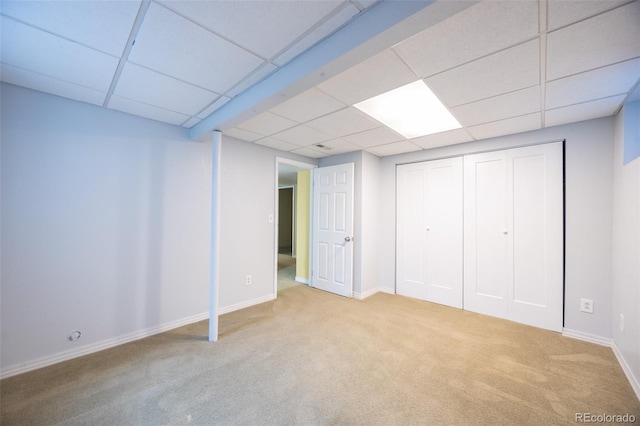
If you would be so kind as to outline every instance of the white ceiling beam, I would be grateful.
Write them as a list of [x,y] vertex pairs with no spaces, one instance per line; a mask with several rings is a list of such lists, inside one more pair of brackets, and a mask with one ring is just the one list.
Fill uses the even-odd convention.
[[471,1],[394,0],[387,0],[379,3],[330,36],[300,55],[267,78],[243,92],[214,112],[190,129],[191,139],[206,140],[206,136],[213,130],[225,131],[327,79],[425,29],[469,7],[478,1]]

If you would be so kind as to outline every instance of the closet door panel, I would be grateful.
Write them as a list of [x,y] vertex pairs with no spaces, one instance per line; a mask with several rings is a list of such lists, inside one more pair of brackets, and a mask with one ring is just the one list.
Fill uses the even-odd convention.
[[398,166],[397,176],[397,293],[403,295],[455,307],[462,308],[462,157],[437,160],[415,164]]
[[463,235],[462,230],[462,157],[426,162],[425,203],[426,243],[426,258],[427,300],[445,305],[462,308]]
[[506,152],[492,152],[488,153],[465,156],[464,165],[464,309],[504,318],[507,314],[508,244],[507,217]]
[[510,213],[512,234],[510,241],[511,265],[512,263],[509,292],[509,317],[515,321],[556,331],[562,331],[563,281],[563,197],[562,172],[562,143],[553,143],[509,150]]

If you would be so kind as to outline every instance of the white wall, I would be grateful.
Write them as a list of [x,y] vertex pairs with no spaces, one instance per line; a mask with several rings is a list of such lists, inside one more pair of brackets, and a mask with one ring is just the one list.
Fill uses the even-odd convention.
[[[1,330],[1,370],[5,376],[128,340],[197,319],[207,318],[208,312],[211,192],[211,143],[190,142],[185,129],[9,85],[2,84],[2,118]],[[67,334],[78,329],[83,333],[77,342],[68,342]]]
[[[285,158],[315,164],[316,160],[242,141],[223,135],[221,153],[221,176],[220,195],[221,199],[220,236],[219,307],[222,314],[274,298],[276,224],[268,222],[269,214],[275,215],[275,193],[277,185],[276,166],[276,157]],[[244,281],[247,275],[252,275],[252,284],[247,286]]]
[[[625,141],[624,125],[626,108],[616,117],[615,130],[614,183],[613,209],[614,213],[613,230],[613,335],[615,348],[623,358],[622,364],[635,379],[635,389],[640,399],[640,255],[640,157],[623,166],[624,139]],[[620,328],[620,315],[624,315],[624,332]],[[638,120],[638,117],[626,117],[631,120]]]
[[[611,265],[612,235],[613,141],[613,117],[589,121],[497,138],[389,157],[382,158],[382,191],[384,199],[389,201],[381,204],[380,257],[380,284],[393,292],[395,284],[395,201],[395,172],[396,164],[416,162],[473,152],[492,150],[566,139],[565,165],[566,177],[566,230],[565,328],[579,333],[607,339],[612,337],[611,308],[612,304]],[[594,300],[594,314],[579,312],[579,298],[589,298]]]
[[362,152],[362,206],[361,215],[357,217],[361,222],[361,234],[359,242],[362,248],[361,259],[362,270],[361,275],[361,293],[364,298],[380,290],[380,276],[378,269],[380,262],[379,240],[380,218],[380,204],[388,202],[380,197],[381,177],[381,158],[367,152]]

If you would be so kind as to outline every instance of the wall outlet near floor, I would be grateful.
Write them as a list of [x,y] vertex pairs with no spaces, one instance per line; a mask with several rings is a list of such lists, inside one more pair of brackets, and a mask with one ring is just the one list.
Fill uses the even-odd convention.
[[622,334],[624,331],[624,315],[622,314],[620,314],[619,319],[619,329]]
[[73,342],[77,341],[81,336],[82,333],[79,331],[73,331],[68,334],[67,339],[68,341]]
[[593,313],[593,300],[589,299],[581,298],[580,301],[580,311],[582,312],[589,313]]
[[250,275],[246,275],[245,280],[245,285],[249,286],[250,285],[252,284],[252,276]]

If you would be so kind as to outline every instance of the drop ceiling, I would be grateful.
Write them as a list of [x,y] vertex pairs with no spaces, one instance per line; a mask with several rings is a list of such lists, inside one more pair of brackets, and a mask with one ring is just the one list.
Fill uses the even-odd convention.
[[[172,1],[1,1],[2,34],[1,79],[5,82],[192,129],[194,138],[213,128],[237,139],[317,158],[358,150],[384,156],[527,131],[615,114],[640,81],[640,1],[586,0],[454,1],[422,2],[346,0]],[[462,125],[461,129],[408,140],[352,107],[355,103],[420,79],[424,80]]]

